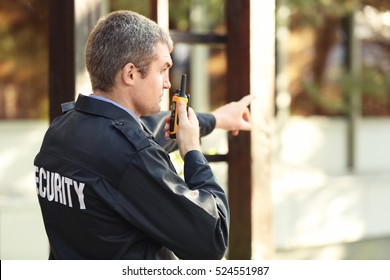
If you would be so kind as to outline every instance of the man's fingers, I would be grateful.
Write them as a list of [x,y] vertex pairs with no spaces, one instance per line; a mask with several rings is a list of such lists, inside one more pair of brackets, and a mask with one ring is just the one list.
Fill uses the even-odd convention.
[[252,128],[252,126],[250,122],[248,122],[242,121],[241,123],[240,130],[246,131],[250,131]]
[[239,130],[233,130],[232,133],[233,136],[238,136],[239,134]]
[[179,123],[183,120],[189,119],[188,118],[187,111],[187,107],[184,101],[180,100],[179,99],[178,106],[178,111]]
[[191,107],[188,107],[188,118],[191,123],[198,122],[197,116],[196,115],[194,111]]
[[242,118],[246,121],[250,122],[251,120],[251,114],[248,108],[246,107],[243,113]]
[[165,123],[164,127],[164,131],[166,132],[169,131],[170,127],[170,123]]
[[247,95],[245,96],[238,101],[238,102],[242,104],[246,107],[257,97],[254,95]]
[[[239,128],[240,130],[249,131],[252,129],[251,118],[251,114],[249,110],[246,106],[242,114],[242,117],[240,121],[240,126]],[[246,100],[243,102],[248,102],[248,100],[252,100],[256,97],[252,96],[245,96]],[[253,97],[254,98],[249,98],[249,97]],[[237,134],[238,136],[238,133]]]

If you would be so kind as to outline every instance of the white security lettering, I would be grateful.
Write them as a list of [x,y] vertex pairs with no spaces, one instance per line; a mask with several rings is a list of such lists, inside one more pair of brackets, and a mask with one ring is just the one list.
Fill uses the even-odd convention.
[[55,202],[60,203],[69,207],[73,207],[72,193],[75,193],[77,195],[80,209],[86,209],[84,198],[84,191],[85,183],[76,181],[70,178],[63,176],[58,173],[45,170],[44,168],[35,166],[35,173],[37,189],[37,193],[41,198],[46,199],[51,202]]
[[69,178],[65,177],[64,182],[67,188],[66,188],[68,199],[68,205],[69,207],[73,207],[72,200],[71,196],[70,187],[72,184],[72,180]]
[[44,169],[42,168],[40,168],[39,173],[39,195],[44,198],[45,198],[46,194],[46,189],[44,189],[43,184],[43,179],[46,180],[46,173]]
[[39,193],[39,169],[36,165],[35,168],[35,172],[36,186],[37,186],[36,191],[38,195]]
[[65,182],[64,184],[65,177],[62,176],[61,179],[61,187],[62,185],[61,192],[61,196],[63,199],[64,200],[60,202],[65,205],[66,205],[65,189]]
[[54,182],[53,181],[54,177],[52,172],[47,171],[46,189],[47,197],[48,200],[51,201],[54,199],[54,190],[53,186]]
[[80,207],[80,209],[86,209],[85,207],[84,200],[84,196],[83,191],[85,184],[80,182],[78,186],[76,181],[73,181],[74,187],[75,190],[78,196]]
[[62,203],[63,199],[62,200],[62,196],[61,187],[62,189],[61,182],[61,176],[57,173],[55,173],[54,176],[54,189],[55,201],[58,202]]

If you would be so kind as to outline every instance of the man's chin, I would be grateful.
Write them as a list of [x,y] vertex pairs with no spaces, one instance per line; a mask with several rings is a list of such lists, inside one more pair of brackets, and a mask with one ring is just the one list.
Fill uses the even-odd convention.
[[151,112],[146,112],[146,113],[142,115],[144,116],[148,116],[156,114],[160,112],[161,110],[161,106],[157,106],[159,107],[154,108],[154,110],[149,111]]

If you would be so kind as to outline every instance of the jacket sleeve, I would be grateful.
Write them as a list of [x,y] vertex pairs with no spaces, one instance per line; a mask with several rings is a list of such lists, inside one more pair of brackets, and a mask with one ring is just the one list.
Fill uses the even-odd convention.
[[228,245],[229,209],[225,193],[216,181],[210,168],[204,156],[198,151],[190,151],[184,158],[184,171],[185,181],[177,175],[167,155],[162,149],[146,148],[139,152],[126,169],[121,181],[119,194],[117,200],[117,209],[123,217],[157,242],[171,250],[181,259],[221,259],[224,255]]
[[[154,115],[141,117],[141,120],[145,126],[149,129],[151,133],[159,144],[169,153],[174,151],[178,149],[176,141],[170,140],[165,139],[164,129],[165,123],[165,119],[169,112],[167,111],[162,111],[159,113]],[[196,113],[199,122],[200,130],[200,137],[206,136],[212,132],[215,128],[216,122],[215,118],[212,114],[208,113]]]

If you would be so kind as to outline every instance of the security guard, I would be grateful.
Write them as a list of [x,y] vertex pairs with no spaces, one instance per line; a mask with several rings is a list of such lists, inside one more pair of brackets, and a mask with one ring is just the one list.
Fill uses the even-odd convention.
[[[85,51],[86,63],[91,79],[93,94],[89,96],[79,95],[74,106],[53,121],[45,135],[41,148],[34,161],[37,192],[44,222],[50,245],[50,259],[218,259],[224,256],[228,243],[229,221],[229,208],[226,195],[217,182],[208,163],[200,151],[200,136],[208,134],[216,127],[234,131],[250,129],[248,107],[251,97],[223,106],[212,114],[196,114],[182,103],[178,106],[180,122],[176,141],[168,139],[169,121],[159,112],[163,89],[170,88],[168,69],[172,66],[171,56],[172,42],[169,36],[154,22],[136,13],[128,11],[116,11],[101,19],[91,32]],[[176,172],[167,152],[177,148],[184,161],[184,181]]]

